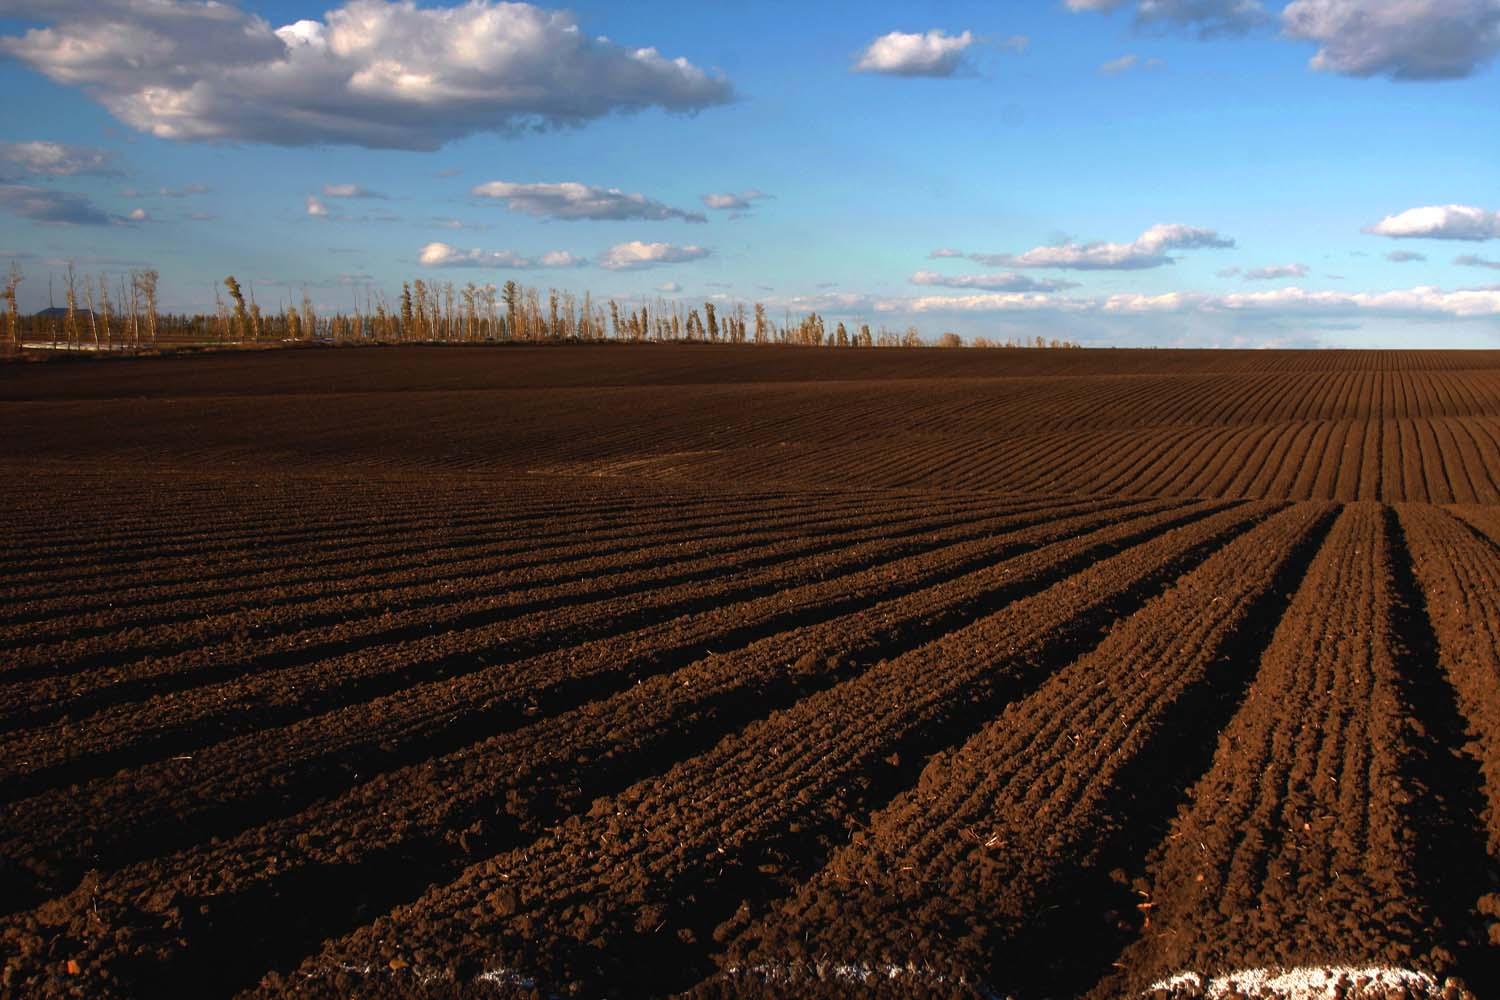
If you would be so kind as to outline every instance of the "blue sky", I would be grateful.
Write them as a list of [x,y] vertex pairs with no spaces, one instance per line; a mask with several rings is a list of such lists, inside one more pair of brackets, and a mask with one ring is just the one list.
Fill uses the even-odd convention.
[[[24,268],[23,305],[46,305],[46,276],[70,259],[89,273],[157,266],[169,305],[202,308],[225,273],[253,286],[264,307],[303,294],[341,308],[375,288],[392,297],[403,279],[522,283],[620,297],[724,298],[938,334],[1062,336],[1097,344],[1500,346],[1500,0],[1040,0],[1034,3],[805,4],[576,3],[565,9],[349,0],[336,6],[279,1],[210,6],[191,0],[0,0],[0,76],[12,108],[0,126],[0,249]],[[709,207],[705,196],[755,194],[742,210]]]

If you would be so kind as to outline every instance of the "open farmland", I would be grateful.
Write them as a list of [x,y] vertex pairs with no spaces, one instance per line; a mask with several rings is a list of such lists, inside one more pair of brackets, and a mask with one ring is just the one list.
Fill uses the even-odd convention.
[[873,350],[618,345],[300,350],[0,368],[0,995],[8,997],[515,997],[519,996],[1446,997],[1500,995],[1500,354],[1485,353]]

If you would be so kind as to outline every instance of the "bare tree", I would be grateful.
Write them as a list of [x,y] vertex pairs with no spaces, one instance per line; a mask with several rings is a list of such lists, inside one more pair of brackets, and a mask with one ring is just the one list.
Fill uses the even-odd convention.
[[158,312],[157,293],[159,274],[155,269],[147,269],[134,274],[133,281],[142,298],[146,315],[148,339],[154,347],[158,339]]
[[65,338],[70,346],[77,346],[78,336],[76,276],[74,266],[71,261],[67,264],[65,276],[66,311],[65,328]]
[[317,336],[317,316],[312,301],[308,293],[304,288],[302,300],[302,336],[309,340],[315,340]]
[[107,275],[100,275],[99,280],[99,293],[100,317],[106,349],[112,350],[112,322],[113,305],[110,298]]
[[227,276],[223,282],[234,303],[234,331],[242,343],[246,339],[250,329],[250,322],[245,300],[240,285],[233,276]]
[[23,279],[23,273],[18,263],[12,260],[4,288],[3,297],[6,304],[9,340],[12,351],[20,349],[19,317],[17,299],[17,291]]

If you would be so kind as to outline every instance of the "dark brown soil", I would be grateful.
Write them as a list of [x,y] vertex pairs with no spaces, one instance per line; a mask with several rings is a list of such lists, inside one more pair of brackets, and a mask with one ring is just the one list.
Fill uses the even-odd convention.
[[1487,996],[1500,988],[1500,359],[1481,353],[942,352],[646,347],[277,351],[0,370],[0,996],[741,997]]

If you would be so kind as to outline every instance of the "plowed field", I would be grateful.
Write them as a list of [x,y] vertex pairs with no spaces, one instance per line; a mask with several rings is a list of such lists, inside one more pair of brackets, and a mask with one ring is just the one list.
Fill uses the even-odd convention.
[[0,996],[9,997],[1149,997],[1500,997],[1500,354],[843,350],[651,346],[351,349],[0,367]]

